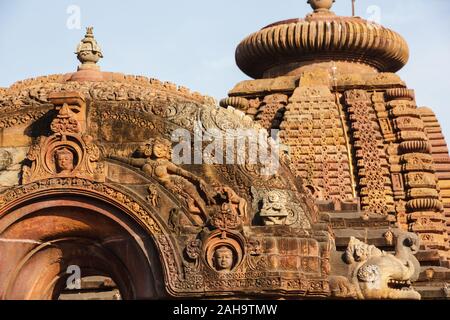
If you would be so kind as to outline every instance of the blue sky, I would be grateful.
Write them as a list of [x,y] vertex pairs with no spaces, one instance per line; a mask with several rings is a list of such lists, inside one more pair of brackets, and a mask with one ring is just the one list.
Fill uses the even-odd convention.
[[[238,82],[248,78],[235,66],[234,52],[237,45],[244,37],[266,25],[279,20],[304,16],[311,11],[305,0],[230,0],[224,1],[190,0],[143,1],[133,0],[42,0],[38,1],[22,0],[0,0],[0,86],[6,87],[19,80],[46,74],[71,72],[76,70],[77,60],[73,53],[87,26],[93,25],[96,37],[103,50],[105,58],[100,62],[102,70],[149,76],[179,84],[220,99]],[[380,17],[382,24],[400,33],[409,43],[411,55],[408,65],[399,72],[410,88],[415,89],[419,106],[429,106],[437,113],[446,134],[450,139],[450,82],[448,78],[450,73],[450,0],[357,0],[357,14],[364,18]],[[71,5],[79,6],[81,15],[81,29],[69,29],[66,24],[71,15],[67,11]],[[338,15],[351,15],[351,0],[337,0],[333,9]]]

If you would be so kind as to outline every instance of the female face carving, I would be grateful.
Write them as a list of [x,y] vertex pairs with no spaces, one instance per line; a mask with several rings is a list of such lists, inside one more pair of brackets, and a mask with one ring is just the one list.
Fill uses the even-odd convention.
[[164,144],[160,143],[157,142],[153,147],[153,153],[156,158],[166,158],[168,157],[168,153],[167,148]]
[[56,164],[57,172],[60,173],[68,173],[72,171],[74,166],[74,162],[73,164],[74,159],[73,154],[69,149],[65,148],[60,150],[59,150],[55,152]]

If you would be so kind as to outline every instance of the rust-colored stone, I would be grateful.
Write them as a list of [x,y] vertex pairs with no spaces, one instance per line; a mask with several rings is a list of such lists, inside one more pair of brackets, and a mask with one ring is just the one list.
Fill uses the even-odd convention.
[[[440,125],[430,108],[417,108],[413,91],[394,73],[407,63],[408,44],[396,32],[356,17],[339,17],[330,11],[333,1],[309,0],[314,12],[304,18],[275,23],[244,39],[235,53],[239,68],[256,79],[238,83],[218,107],[213,99],[160,80],[101,71],[97,63],[104,56],[89,27],[76,52],[81,64],[76,72],[24,80],[0,91],[0,299],[68,299],[74,296],[66,286],[69,267],[80,267],[84,287],[92,276],[106,276],[108,290],[114,290],[114,298],[131,299],[191,298],[277,298],[418,299],[430,296],[424,285],[438,287],[449,278],[450,160]],[[182,128],[192,137],[205,132],[227,133],[231,130],[278,130],[283,146],[278,168],[268,175],[262,175],[260,163],[214,164],[177,163],[173,157],[172,135]],[[111,292],[100,291],[85,296],[91,298],[111,296]],[[240,156],[244,150],[232,150],[232,156]]]

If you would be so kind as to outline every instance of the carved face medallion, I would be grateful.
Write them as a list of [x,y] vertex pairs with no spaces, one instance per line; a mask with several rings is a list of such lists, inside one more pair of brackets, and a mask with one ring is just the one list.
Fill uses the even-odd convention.
[[233,251],[225,246],[220,246],[222,247],[217,248],[214,254],[214,258],[215,266],[216,270],[220,272],[226,272],[231,270],[233,266]]
[[238,270],[243,260],[245,244],[245,240],[240,233],[230,231],[230,232],[219,230],[214,230],[207,239],[204,240],[202,249],[203,253],[204,261],[210,268],[212,270],[220,274],[224,273],[225,274],[235,272]]
[[55,152],[55,158],[57,173],[64,174],[70,173],[74,168],[74,157],[72,152],[67,148],[62,148],[64,149],[60,149]]

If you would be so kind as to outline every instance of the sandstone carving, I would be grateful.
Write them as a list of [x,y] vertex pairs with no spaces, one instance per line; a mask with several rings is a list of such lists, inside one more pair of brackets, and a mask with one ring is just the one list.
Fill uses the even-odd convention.
[[225,246],[224,246],[216,248],[214,254],[213,259],[214,263],[214,267],[217,271],[222,272],[230,272],[233,267],[234,263],[233,252],[232,250]]
[[217,230],[211,234],[205,242],[203,250],[206,263],[212,270],[221,274],[235,271],[242,261],[244,256],[244,241],[241,235],[236,233]]
[[12,156],[9,151],[4,150],[0,150],[0,171],[2,171],[6,169],[11,165],[13,161]]
[[[0,299],[64,299],[65,269],[78,264],[83,272],[105,275],[114,280],[114,297],[124,299],[265,299],[407,299],[448,298],[450,207],[450,158],[442,130],[431,108],[417,107],[414,93],[396,73],[409,59],[409,49],[403,38],[392,30],[355,16],[341,18],[331,11],[334,0],[308,0],[314,10],[304,18],[275,22],[244,39],[236,50],[236,62],[243,72],[255,79],[239,82],[219,104],[212,98],[158,79],[101,71],[99,64],[103,54],[90,26],[75,52],[80,63],[77,72],[26,79],[0,91]],[[264,139],[238,148],[223,147],[237,162],[223,164],[210,161],[223,150],[205,151],[209,139],[250,130]],[[194,161],[178,164],[172,156],[178,149],[174,136],[180,129],[187,134],[182,143],[204,157],[202,165]],[[277,151],[271,163],[240,161],[253,146]],[[193,138],[204,137],[201,144]]]
[[281,225],[285,224],[289,214],[288,210],[286,208],[286,204],[287,200],[284,194],[276,191],[272,191],[263,199],[263,206],[261,210],[260,215],[263,219],[265,225]]
[[93,28],[88,26],[85,37],[78,46],[76,52],[78,60],[82,63],[79,69],[89,68],[93,68],[100,58],[103,58],[102,50],[101,49],[94,38],[93,33]]
[[288,192],[281,190],[259,190],[253,187],[253,193],[257,202],[255,206],[259,207],[259,216],[262,220],[262,223],[267,226],[281,225],[290,226],[295,226],[305,228],[310,228],[310,223],[304,213],[304,209],[299,205],[292,202],[291,196]]
[[171,162],[171,145],[170,141],[162,139],[152,139],[143,147],[138,150],[138,154],[143,157],[135,159],[111,156],[111,158],[130,164],[137,167],[141,168],[143,172],[156,179],[162,185],[175,194],[181,197],[185,202],[188,209],[191,213],[200,215],[203,219],[207,219],[209,215],[205,205],[215,202],[208,187],[204,180],[181,168]]
[[[51,123],[52,135],[48,137],[44,136],[40,136],[31,146],[27,156],[28,163],[23,166],[22,171],[22,183],[27,184],[35,181],[52,177],[77,177],[99,181],[103,181],[105,176],[103,165],[100,161],[100,150],[93,142],[93,138],[85,133],[82,132],[81,125],[75,117],[75,113],[68,104],[64,103],[61,107],[57,107],[58,113]],[[79,113],[79,108],[75,107],[72,109]]]
[[352,237],[345,253],[344,259],[349,266],[350,281],[356,288],[357,295],[359,299],[421,299],[420,294],[411,287],[411,283],[417,279],[420,271],[420,265],[414,254],[418,251],[419,245],[419,238],[410,232],[398,235],[395,255],[384,252],[371,245],[368,245]]

